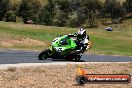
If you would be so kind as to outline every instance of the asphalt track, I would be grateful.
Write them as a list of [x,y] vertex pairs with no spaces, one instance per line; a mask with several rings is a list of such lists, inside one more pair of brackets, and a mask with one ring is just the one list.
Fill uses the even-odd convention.
[[[46,60],[38,60],[38,57],[37,57],[40,52],[39,51],[35,51],[19,50],[0,50],[0,64],[11,64],[26,63],[43,63],[58,62],[72,62],[74,61],[70,61],[60,60],[61,59],[54,60],[50,58]],[[132,62],[132,57],[128,56],[118,56],[102,55],[83,55],[80,62]]]

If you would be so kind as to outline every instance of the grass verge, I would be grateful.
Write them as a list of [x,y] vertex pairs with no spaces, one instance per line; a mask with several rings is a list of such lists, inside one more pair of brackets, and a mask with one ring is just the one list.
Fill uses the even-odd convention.
[[[56,27],[47,26],[37,25],[26,25],[18,23],[10,23],[0,22],[0,48],[9,48],[24,49],[43,50],[43,49],[48,47],[53,39],[57,36],[60,35],[73,33],[77,32],[78,29],[74,28]],[[86,29],[88,34],[90,35],[90,41],[92,41],[92,49],[89,51],[88,52],[92,54],[100,54],[119,55],[127,55],[132,56],[132,28],[132,24],[131,26],[132,19],[126,21],[122,24],[117,24],[111,25],[114,31],[110,32],[108,32],[104,30],[105,26],[100,26],[99,28],[87,29]]]

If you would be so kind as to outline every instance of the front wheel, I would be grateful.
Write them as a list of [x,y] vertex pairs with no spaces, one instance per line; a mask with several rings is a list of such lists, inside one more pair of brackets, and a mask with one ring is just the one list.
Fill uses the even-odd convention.
[[43,51],[39,54],[39,57],[38,55],[39,60],[45,60],[50,56],[48,55],[52,52],[51,51],[50,49],[47,49]]

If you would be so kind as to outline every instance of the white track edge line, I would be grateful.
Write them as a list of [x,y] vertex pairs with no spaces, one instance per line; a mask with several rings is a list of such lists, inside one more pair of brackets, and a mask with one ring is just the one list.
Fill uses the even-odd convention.
[[56,65],[60,65],[65,66],[71,64],[72,65],[85,64],[99,64],[108,63],[106,64],[115,63],[122,63],[123,64],[132,63],[132,62],[51,62],[49,63],[25,63],[11,64],[0,64],[0,69],[8,69],[10,67],[18,68],[27,67],[31,67],[44,66]]

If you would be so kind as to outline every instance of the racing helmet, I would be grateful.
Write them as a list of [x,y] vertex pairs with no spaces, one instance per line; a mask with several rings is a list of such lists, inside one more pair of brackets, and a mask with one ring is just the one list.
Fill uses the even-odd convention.
[[84,29],[79,29],[79,31],[77,33],[77,37],[80,41],[81,40],[85,39],[86,35],[86,30]]

